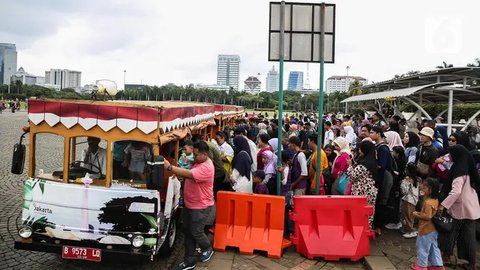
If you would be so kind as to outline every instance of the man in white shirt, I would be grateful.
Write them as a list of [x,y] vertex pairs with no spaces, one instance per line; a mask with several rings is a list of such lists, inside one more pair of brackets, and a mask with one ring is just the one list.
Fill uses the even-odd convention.
[[332,144],[335,139],[335,136],[333,130],[331,129],[332,123],[328,121],[326,121],[324,125],[325,133],[323,147],[324,147],[329,144]]
[[233,149],[226,141],[227,141],[227,137],[225,133],[219,130],[216,134],[215,138],[214,142],[215,141],[221,154],[221,158],[223,162],[225,170],[226,170],[228,174],[232,174],[232,167],[231,167],[234,154],[234,150]]
[[82,159],[84,162],[81,166],[97,173],[90,174],[90,178],[100,178],[105,177],[106,173],[106,149],[99,147],[100,138],[94,137],[88,137],[87,140],[89,147],[83,151],[82,155]]

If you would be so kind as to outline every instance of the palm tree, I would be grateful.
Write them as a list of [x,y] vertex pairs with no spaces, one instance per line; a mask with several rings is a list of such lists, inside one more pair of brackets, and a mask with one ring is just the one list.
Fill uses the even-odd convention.
[[440,65],[436,67],[437,69],[452,68],[453,66],[453,64],[448,64],[444,61],[441,63],[444,65]]
[[480,67],[480,58],[477,58],[473,61],[476,63],[471,63],[467,64],[467,67]]
[[357,80],[356,80],[350,84],[348,91],[348,95],[350,96],[354,96],[361,95],[362,93],[362,84]]

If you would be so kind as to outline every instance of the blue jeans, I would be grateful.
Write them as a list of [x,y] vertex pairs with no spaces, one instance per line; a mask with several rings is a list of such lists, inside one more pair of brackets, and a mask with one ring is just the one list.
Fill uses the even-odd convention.
[[443,266],[443,263],[440,250],[437,242],[438,234],[437,230],[431,233],[426,235],[418,235],[416,240],[417,258],[417,265],[423,267],[427,267],[429,262],[431,266]]

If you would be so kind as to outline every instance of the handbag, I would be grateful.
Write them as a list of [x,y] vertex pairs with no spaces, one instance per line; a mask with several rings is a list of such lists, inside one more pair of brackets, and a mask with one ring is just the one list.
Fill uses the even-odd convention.
[[348,176],[346,172],[344,172],[340,177],[337,184],[336,189],[340,194],[345,194],[346,189],[349,182],[349,180]]
[[425,177],[429,175],[430,171],[430,165],[422,162],[420,160],[422,153],[422,146],[420,146],[419,153],[419,159],[417,162],[416,166],[416,170],[419,175],[420,176]]
[[453,224],[453,218],[445,211],[441,214],[439,214],[432,217],[432,221],[437,231],[441,233],[447,233],[451,232]]
[[427,176],[429,174],[430,170],[430,166],[427,164],[420,162],[418,162],[416,167],[417,173],[421,176]]
[[348,182],[344,195],[351,195],[352,193],[352,183],[353,182],[349,181]]

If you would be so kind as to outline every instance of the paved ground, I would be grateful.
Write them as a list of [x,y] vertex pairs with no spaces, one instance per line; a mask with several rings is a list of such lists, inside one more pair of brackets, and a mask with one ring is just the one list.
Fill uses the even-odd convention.
[[[9,112],[3,112],[0,116],[0,148],[2,152],[0,158],[0,208],[2,215],[0,215],[0,269],[43,269],[47,270],[60,269],[170,269],[182,260],[183,249],[182,236],[177,241],[175,250],[170,258],[158,258],[153,262],[110,262],[94,263],[90,262],[62,260],[59,255],[37,252],[32,252],[13,249],[13,241],[17,237],[15,222],[21,212],[21,193],[26,175],[18,176],[10,173],[12,147],[18,140],[21,133],[21,127],[27,124],[26,112],[20,112],[13,114]],[[217,252],[209,263],[198,264],[196,269],[218,269],[222,270],[231,269],[240,270],[273,269],[277,270],[290,269],[340,269],[344,270],[367,269],[363,262],[327,262],[320,260],[309,260],[296,253],[292,247],[285,251],[281,259],[269,259],[262,253],[256,253],[251,256],[240,255],[236,249],[230,249],[224,253]],[[408,265],[414,260],[415,250],[415,240],[405,240],[396,232],[388,231],[372,242],[372,251],[377,258],[385,259],[385,255],[398,269],[408,269]],[[40,142],[42,146],[41,153],[42,158],[37,158],[37,162],[41,168],[45,169],[58,167],[62,158],[62,152],[51,145],[56,141],[50,138],[46,138]]]

